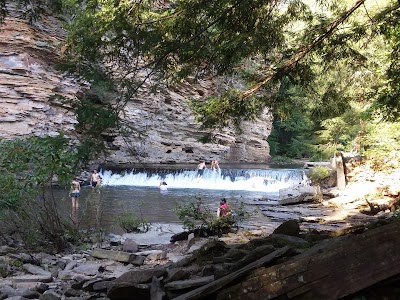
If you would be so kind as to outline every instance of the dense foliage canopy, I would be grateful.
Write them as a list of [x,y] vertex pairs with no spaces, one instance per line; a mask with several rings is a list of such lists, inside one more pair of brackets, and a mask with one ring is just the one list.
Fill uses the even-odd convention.
[[[335,149],[351,150],[356,140],[367,139],[366,121],[383,120],[397,121],[400,112],[398,100],[399,92],[399,2],[395,0],[374,1],[370,0],[181,0],[168,1],[128,0],[52,0],[52,6],[62,12],[68,34],[68,48],[64,67],[87,78],[95,87],[103,84],[107,78],[113,83],[111,89],[119,92],[117,104],[114,108],[114,116],[146,82],[171,84],[189,78],[210,78],[220,76],[236,78],[235,85],[210,98],[192,100],[191,106],[199,122],[210,128],[234,124],[239,127],[242,120],[252,119],[266,109],[274,114],[274,130],[270,139],[272,154],[298,157],[330,153]],[[43,5],[44,0],[36,0],[35,4]],[[0,0],[4,8],[7,0]]]

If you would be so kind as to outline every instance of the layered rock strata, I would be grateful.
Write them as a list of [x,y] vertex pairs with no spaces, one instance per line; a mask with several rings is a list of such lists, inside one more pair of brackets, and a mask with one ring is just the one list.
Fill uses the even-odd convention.
[[[108,157],[99,157],[98,162],[113,166],[127,165],[141,163],[155,164],[164,163],[194,163],[203,159],[207,161],[217,159],[223,162],[235,163],[240,162],[265,163],[269,160],[269,146],[266,140],[271,130],[271,115],[266,111],[257,121],[243,124],[243,132],[239,135],[232,129],[228,128],[211,134],[212,142],[202,143],[211,133],[201,129],[201,124],[196,123],[193,114],[186,104],[189,98],[213,95],[220,87],[220,83],[211,80],[192,83],[186,82],[163,90],[155,94],[145,92],[151,87],[144,86],[141,93],[129,102],[121,116],[127,124],[144,133],[140,139],[135,134],[122,136],[115,132],[104,134],[103,138],[107,140],[111,153]],[[87,86],[82,82],[55,69],[55,65],[59,59],[64,45],[65,34],[58,19],[50,15],[46,15],[32,24],[20,17],[16,7],[7,7],[10,13],[0,27],[0,139],[10,139],[33,135],[37,136],[56,135],[62,131],[70,136],[74,136],[77,120],[71,108],[54,95],[58,95],[70,99],[76,99],[76,95]]]

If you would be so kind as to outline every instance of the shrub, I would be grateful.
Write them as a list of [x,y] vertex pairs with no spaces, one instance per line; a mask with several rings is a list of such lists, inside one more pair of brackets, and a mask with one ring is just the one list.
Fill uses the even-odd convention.
[[53,188],[56,178],[59,185],[68,186],[78,165],[74,150],[69,147],[69,140],[62,135],[56,137],[32,138],[9,141],[0,141],[0,171],[3,175],[0,179],[0,228],[3,233],[14,232],[24,240],[26,247],[60,251],[67,247],[66,228],[68,222],[59,215],[57,204],[54,197]]
[[150,229],[151,225],[147,220],[143,218],[143,216],[138,217],[133,214],[133,213],[129,212],[125,212],[120,216],[119,221],[119,226],[129,233],[132,232],[146,232]]
[[330,176],[330,175],[332,171],[330,168],[322,166],[319,166],[312,168],[308,173],[307,175],[313,185],[317,185],[323,180]]
[[239,204],[235,203],[230,203],[231,210],[231,214],[221,217],[216,217],[216,211],[212,209],[203,202],[201,198],[196,198],[195,200],[187,203],[176,205],[175,210],[179,220],[183,223],[184,228],[190,231],[200,230],[201,231],[208,231],[215,234],[219,234],[225,231],[228,231],[238,227],[239,223],[250,217],[251,214],[245,211],[243,202]]

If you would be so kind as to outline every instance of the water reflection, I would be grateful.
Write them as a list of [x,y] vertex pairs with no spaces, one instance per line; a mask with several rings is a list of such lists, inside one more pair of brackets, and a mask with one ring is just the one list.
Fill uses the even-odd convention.
[[78,214],[79,204],[78,206],[79,200],[72,202],[71,212],[71,216],[72,224],[73,224],[75,228],[79,227],[79,219]]
[[104,186],[99,190],[94,190],[90,187],[82,187],[80,197],[78,201],[61,201],[61,199],[68,199],[65,190],[55,190],[56,198],[60,199],[60,203],[62,211],[67,218],[70,217],[74,225],[84,228],[91,228],[95,229],[122,233],[118,225],[118,218],[125,212],[130,212],[138,216],[141,215],[151,223],[180,223],[176,215],[175,210],[176,204],[180,204],[200,198],[205,203],[210,206],[210,210],[217,210],[220,199],[227,198],[230,203],[237,201],[251,202],[255,199],[264,198],[267,194],[259,192],[239,191],[207,190],[191,189],[178,189],[170,188],[166,191],[160,191],[159,186],[151,187],[117,186]]
[[91,189],[87,194],[82,212],[83,216],[85,219],[84,223],[94,229],[98,230],[102,228],[102,215],[103,211],[102,206],[102,192],[98,189]]

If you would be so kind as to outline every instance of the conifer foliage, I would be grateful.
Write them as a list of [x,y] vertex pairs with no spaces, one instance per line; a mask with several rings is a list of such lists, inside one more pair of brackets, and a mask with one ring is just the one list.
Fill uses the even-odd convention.
[[[315,140],[312,135],[326,132],[327,124],[340,123],[332,120],[353,111],[359,124],[378,113],[392,121],[397,120],[400,110],[398,102],[399,90],[398,70],[399,52],[399,2],[395,0],[314,0],[165,0],[161,1],[139,0],[52,0],[53,7],[61,8],[68,34],[68,48],[66,59],[71,70],[89,77],[100,69],[103,75],[115,82],[116,89],[124,93],[117,107],[122,107],[145,82],[155,84],[162,82],[169,84],[191,77],[235,76],[238,80],[234,86],[221,89],[220,94],[207,98],[192,100],[191,106],[198,121],[206,127],[219,127],[233,124],[240,128],[241,121],[255,118],[267,108],[274,114],[275,124],[294,123],[289,120],[304,115],[302,126],[309,123],[309,133],[305,139]],[[330,139],[331,144],[349,144],[358,131],[362,130],[361,125],[350,124],[352,132]],[[29,1],[19,0],[29,13],[35,5],[43,7],[44,0]],[[0,7],[4,16],[8,0],[0,0]]]

